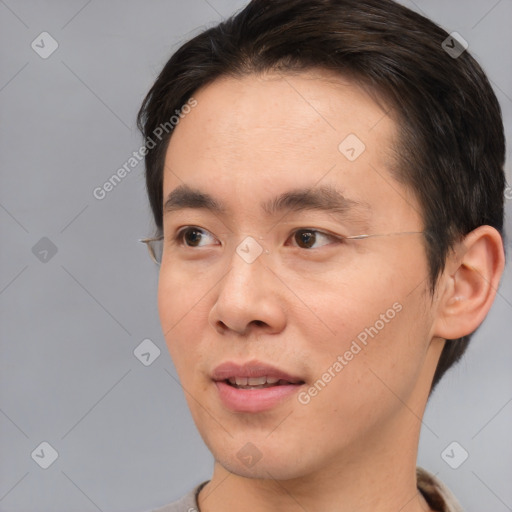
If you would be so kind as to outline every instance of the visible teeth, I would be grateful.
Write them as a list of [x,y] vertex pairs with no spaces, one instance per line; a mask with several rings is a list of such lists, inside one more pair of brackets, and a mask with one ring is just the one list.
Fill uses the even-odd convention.
[[249,378],[243,377],[233,377],[228,379],[231,384],[239,386],[258,386],[266,384],[272,385],[278,383],[280,379],[271,377],[264,376],[262,377],[253,377]]
[[252,378],[248,378],[247,380],[247,384],[251,386],[255,386],[262,385],[266,383],[266,377],[254,377]]

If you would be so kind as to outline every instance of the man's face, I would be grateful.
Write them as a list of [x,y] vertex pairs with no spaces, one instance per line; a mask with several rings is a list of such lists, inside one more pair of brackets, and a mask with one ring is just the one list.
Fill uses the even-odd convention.
[[[164,178],[164,204],[172,191],[183,185],[212,197],[226,212],[215,211],[180,200],[164,213],[164,250],[159,279],[159,310],[163,332],[198,430],[216,459],[231,472],[252,477],[294,478],[369,454],[374,450],[400,445],[400,438],[418,430],[438,354],[431,343],[434,312],[428,290],[428,269],[421,233],[341,241],[334,236],[422,231],[423,226],[418,203],[411,192],[390,176],[397,133],[395,122],[354,83],[320,72],[282,76],[272,75],[220,79],[194,94],[198,105],[178,123],[168,148]],[[277,368],[304,383],[247,391],[213,379],[215,368],[228,361],[240,365],[257,361]],[[306,199],[271,202],[289,192],[321,192],[333,208],[336,191],[346,197],[335,209],[313,208],[301,209]],[[173,241],[178,230],[191,226],[181,241]]]

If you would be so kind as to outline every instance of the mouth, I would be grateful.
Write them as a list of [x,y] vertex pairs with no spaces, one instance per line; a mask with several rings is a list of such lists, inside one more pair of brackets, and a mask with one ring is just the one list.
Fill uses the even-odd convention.
[[238,389],[262,389],[276,386],[291,385],[297,385],[304,384],[304,381],[299,381],[291,382],[286,380],[268,376],[261,377],[253,377],[249,378],[245,377],[233,377],[224,380],[225,383]]
[[249,361],[241,364],[228,361],[216,367],[213,371],[211,376],[214,381],[224,381],[228,384],[238,388],[254,387],[255,388],[282,385],[304,384],[305,382],[301,377],[293,375],[272,365],[258,361]]
[[292,375],[285,371],[268,364],[257,361],[252,361],[241,364],[230,362],[223,363],[213,371],[211,377],[215,384],[221,401],[225,407],[238,412],[258,413],[277,407],[292,396],[297,393],[300,387],[305,384],[305,380],[298,376]]

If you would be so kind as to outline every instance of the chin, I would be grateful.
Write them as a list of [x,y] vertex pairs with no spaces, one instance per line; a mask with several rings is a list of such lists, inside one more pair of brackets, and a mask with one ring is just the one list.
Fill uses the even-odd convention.
[[312,449],[311,456],[315,459],[308,462],[300,444],[285,443],[281,440],[275,443],[263,436],[259,439],[254,439],[254,444],[250,442],[246,436],[239,436],[213,440],[210,438],[206,444],[218,464],[231,473],[245,478],[258,479],[290,480],[303,477],[315,469],[313,465],[322,466],[318,452]]
[[216,461],[227,471],[240,477],[254,479],[265,479],[285,481],[300,478],[305,476],[306,472],[292,463],[285,457],[275,461],[264,460],[263,458],[251,467],[248,467],[236,458],[229,458],[224,455],[222,458],[216,458]]

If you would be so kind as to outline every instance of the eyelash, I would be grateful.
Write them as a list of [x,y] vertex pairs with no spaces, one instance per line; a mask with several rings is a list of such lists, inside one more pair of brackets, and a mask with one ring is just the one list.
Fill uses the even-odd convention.
[[[200,248],[196,246],[189,246],[184,243],[184,235],[190,230],[197,231],[203,234],[210,234],[207,230],[194,226],[185,226],[176,232],[173,238],[173,242],[178,243],[180,246],[192,249]],[[342,236],[337,236],[333,234],[323,231],[315,229],[309,228],[300,228],[291,232],[287,239],[299,232],[313,233],[322,235],[328,238],[332,241],[339,243],[345,242]],[[296,246],[293,246],[297,248],[309,251],[313,249],[307,249]]]

